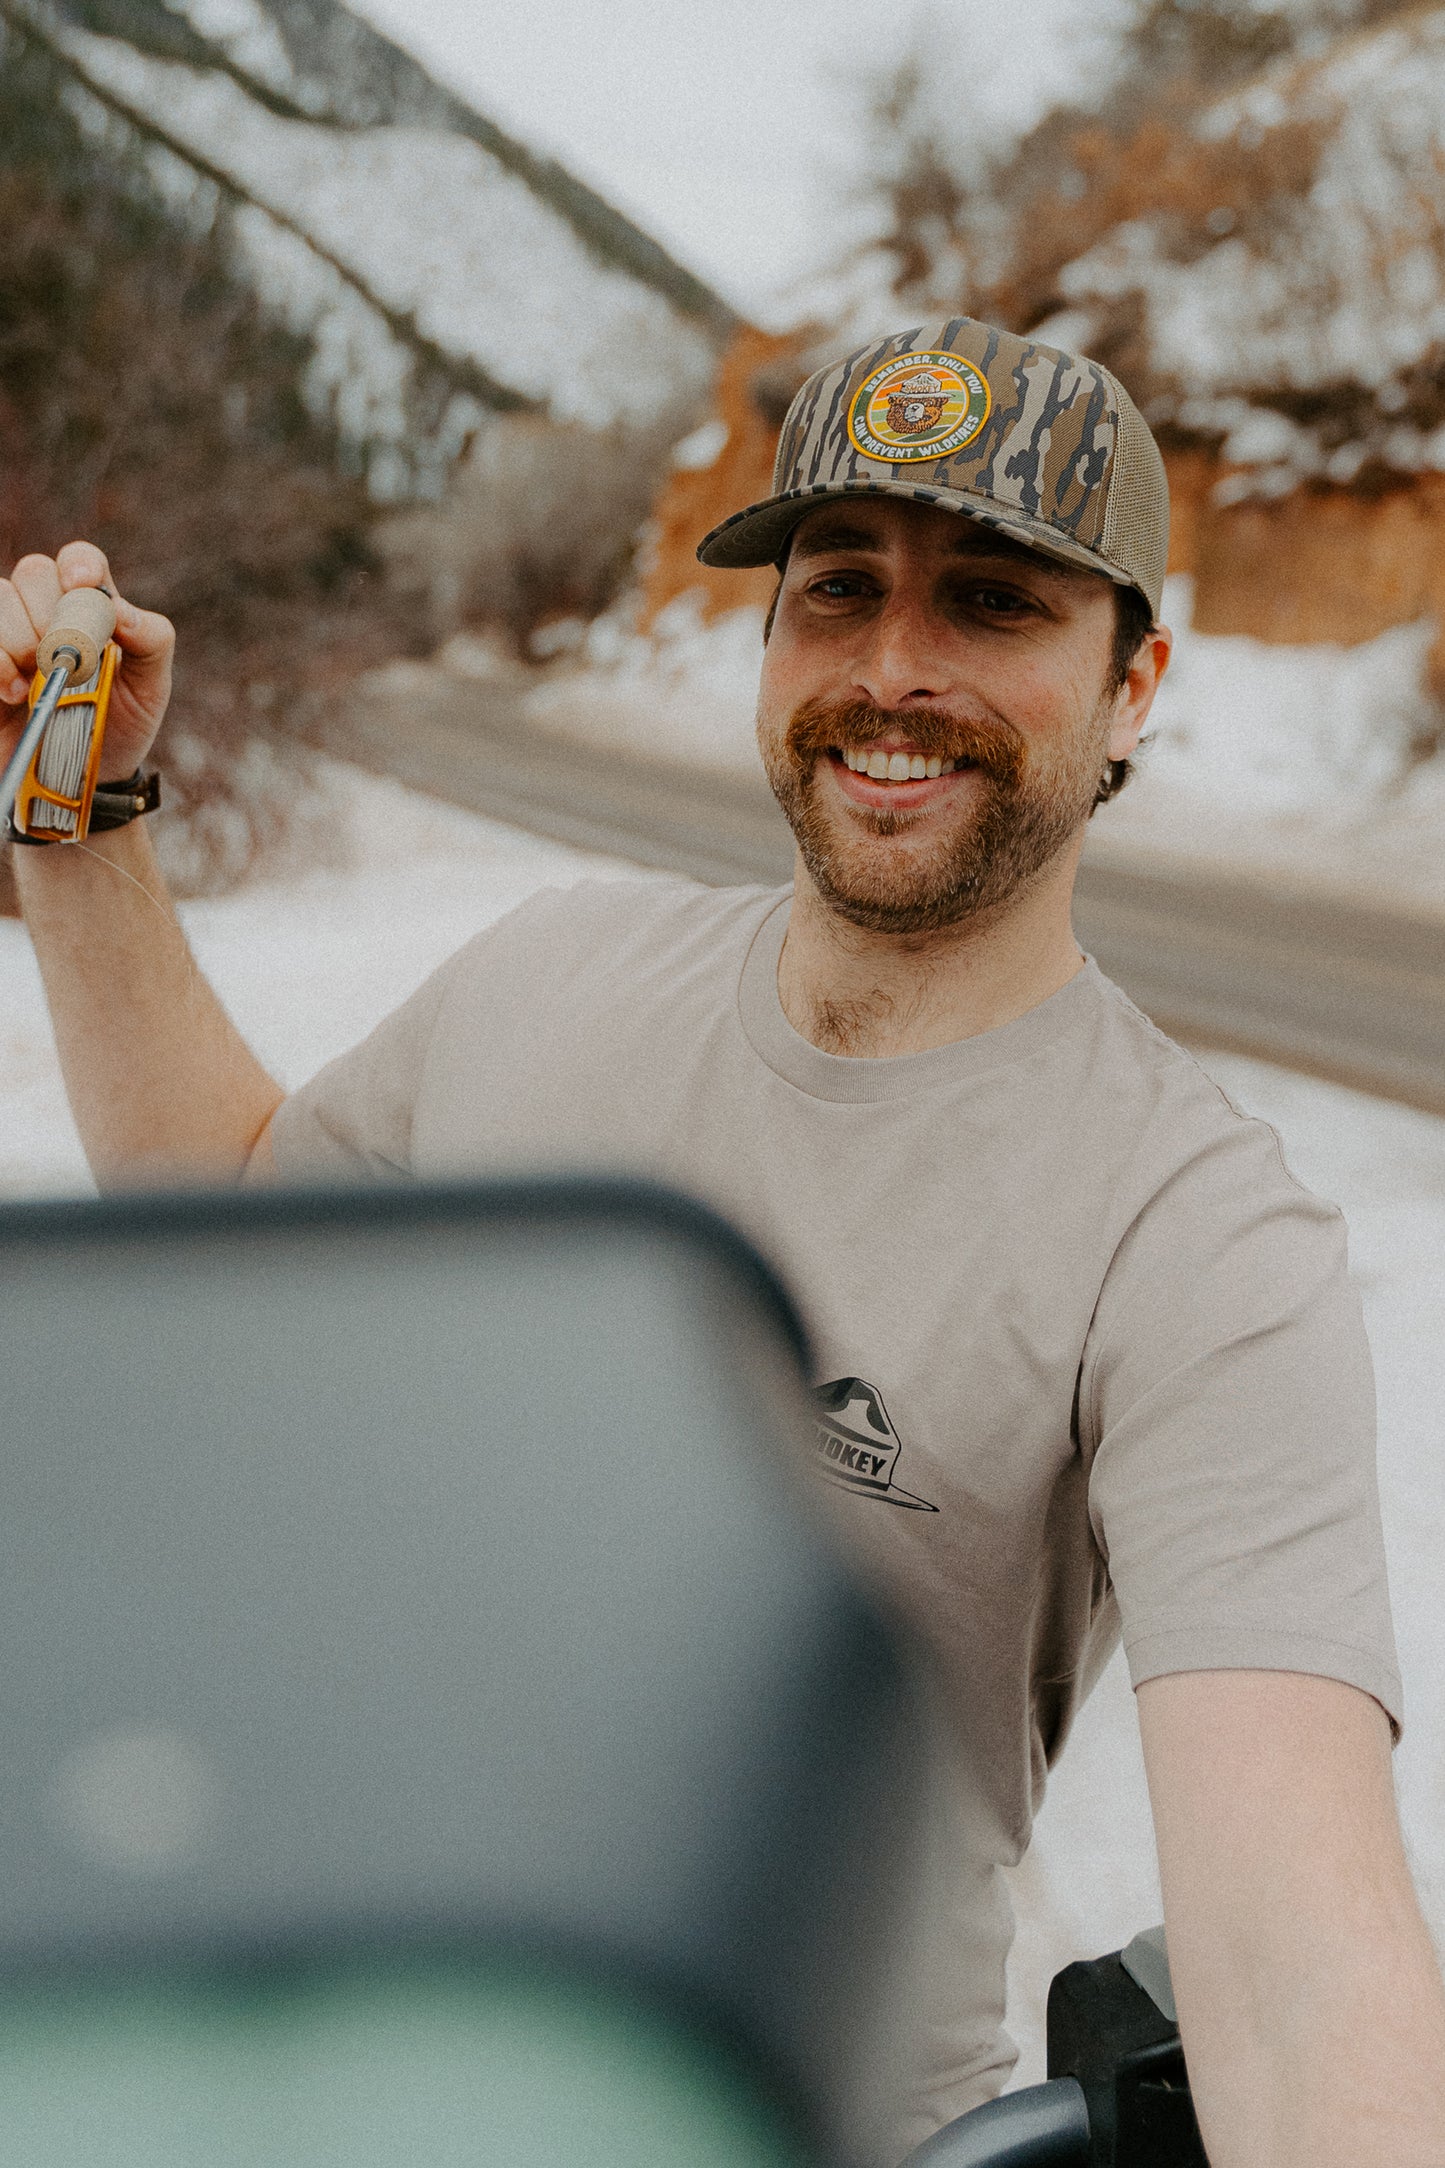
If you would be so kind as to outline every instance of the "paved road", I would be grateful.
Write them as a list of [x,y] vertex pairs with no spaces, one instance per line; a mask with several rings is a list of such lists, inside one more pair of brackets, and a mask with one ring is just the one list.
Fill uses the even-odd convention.
[[[1104,847],[1086,855],[1078,887],[1079,937],[1100,963],[1163,1028],[1194,1043],[1228,1046],[1445,1113],[1445,922],[1197,867],[1142,865]],[[785,880],[791,876],[791,838],[760,776],[755,784],[543,737],[524,724],[516,694],[503,687],[456,685],[437,679],[424,702],[400,703],[394,694],[362,694],[323,734],[331,749],[471,809],[562,841],[718,883]]]

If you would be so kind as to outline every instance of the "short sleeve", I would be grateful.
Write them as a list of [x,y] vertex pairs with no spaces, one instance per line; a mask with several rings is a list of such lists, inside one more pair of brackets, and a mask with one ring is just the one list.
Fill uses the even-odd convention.
[[341,1180],[408,1175],[414,1172],[413,1141],[417,1109],[440,1022],[462,990],[497,976],[510,986],[516,978],[514,952],[549,927],[556,907],[567,908],[570,894],[549,887],[541,890],[468,941],[357,1046],[328,1064],[307,1084],[285,1100],[272,1120],[272,1142],[282,1178],[295,1181]]
[[325,1066],[309,1083],[287,1097],[273,1117],[271,1133],[278,1169],[287,1181],[310,1181],[408,1174],[411,1170],[411,1138],[414,1112],[426,1058],[457,958],[451,958],[358,1045]]
[[1341,1679],[1373,1695],[1399,1728],[1402,1700],[1390,1615],[1376,1476],[1373,1375],[1359,1299],[1348,1275],[1342,1216],[1294,1182],[1267,1126],[1240,1118],[1236,1129],[1210,1142],[1174,1171],[1131,1224],[1112,1259],[1092,1326],[1080,1398],[1080,1440],[1091,1455],[1090,1504],[1095,1536],[1109,1565],[1132,1682],[1185,1669],[1288,1669]]
[[[346,1180],[495,1167],[516,1157],[518,1103],[526,1108],[525,1133],[535,1139],[538,1111],[556,1077],[540,1047],[565,1048],[567,1063],[598,1029],[598,988],[607,974],[625,970],[618,957],[654,949],[655,903],[682,887],[644,876],[635,881],[605,878],[540,888],[469,941],[358,1046],[335,1060],[284,1102],[274,1118],[272,1136],[279,1172],[291,1181]],[[685,883],[685,893],[708,899],[712,893]]]

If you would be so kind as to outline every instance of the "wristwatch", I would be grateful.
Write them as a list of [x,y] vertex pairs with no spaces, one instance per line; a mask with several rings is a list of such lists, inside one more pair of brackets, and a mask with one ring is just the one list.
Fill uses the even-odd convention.
[[[138,768],[132,775],[120,780],[99,783],[94,790],[87,833],[105,832],[120,828],[158,808],[160,803],[160,777],[158,772],[145,773]],[[6,817],[3,836],[13,844],[26,846],[68,841],[68,837],[57,831],[26,833],[16,828],[12,814]]]
[[144,773],[138,768],[132,775],[119,781],[98,783],[93,797],[89,826],[90,833],[118,828],[157,809],[160,803],[160,777],[158,772]]

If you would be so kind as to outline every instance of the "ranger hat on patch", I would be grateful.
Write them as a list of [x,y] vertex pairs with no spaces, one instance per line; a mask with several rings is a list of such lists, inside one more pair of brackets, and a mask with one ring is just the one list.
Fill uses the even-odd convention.
[[696,554],[708,566],[749,567],[781,562],[794,529],[820,499],[862,492],[930,504],[982,523],[1058,561],[1094,571],[1139,591],[1158,614],[1167,559],[1169,507],[1164,463],[1147,424],[1118,380],[1094,361],[957,316],[875,341],[810,375],[793,400],[780,434],[771,496],[730,516],[704,538]]

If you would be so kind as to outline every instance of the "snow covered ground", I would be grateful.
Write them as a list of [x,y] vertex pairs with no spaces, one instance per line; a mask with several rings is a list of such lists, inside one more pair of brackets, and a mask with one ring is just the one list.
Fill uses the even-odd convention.
[[[1205,1054],[1205,1063],[1242,1104],[1276,1123],[1300,1178],[1344,1205],[1379,1369],[1383,1498],[1410,1723],[1396,1760],[1404,1820],[1436,1936],[1445,1936],[1445,1609],[1439,1596],[1445,1545],[1445,1121],[1234,1056]],[[632,871],[412,797],[394,784],[343,778],[365,858],[187,906],[184,914],[201,962],[253,1044],[286,1084],[295,1084],[359,1036],[468,935],[542,884]],[[1020,1932],[1012,1970],[1013,2025],[1024,2051],[1017,2082],[1042,2076],[1042,1998],[1052,1972],[1073,1958],[1114,1948],[1161,1913],[1130,1687],[1117,1661],[1091,1699],[1051,1786],[1033,1851],[1015,1881]],[[71,1192],[89,1185],[64,1101],[37,977],[23,928],[0,920],[0,1195]]]

